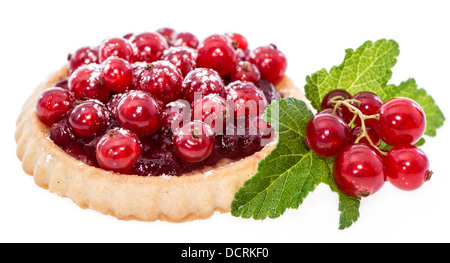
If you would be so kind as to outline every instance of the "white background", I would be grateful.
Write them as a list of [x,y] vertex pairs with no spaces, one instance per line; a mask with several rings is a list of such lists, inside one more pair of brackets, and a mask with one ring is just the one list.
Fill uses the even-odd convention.
[[423,149],[429,157],[435,176],[418,191],[404,192],[393,188],[388,182],[376,195],[362,201],[359,220],[348,230],[337,231],[339,218],[337,194],[331,193],[327,186],[322,185],[306,198],[299,210],[288,210],[280,219],[260,221],[235,218],[228,214],[217,214],[207,220],[178,224],[159,222],[148,223],[132,221],[126,222],[88,210],[81,209],[68,199],[62,198],[36,186],[32,178],[24,173],[15,153],[16,147],[14,140],[15,123],[23,103],[37,85],[66,62],[67,54],[84,45],[96,45],[105,38],[133,32],[153,31],[164,26],[194,33],[201,39],[211,34],[233,31],[245,34],[253,48],[275,42],[288,58],[288,74],[302,90],[306,76],[322,68],[327,69],[342,62],[345,48],[356,48],[367,40],[394,39],[399,43],[401,52],[390,83],[397,84],[412,77],[432,95],[446,116],[450,118],[449,88],[450,60],[450,4],[446,1],[242,1],[229,0],[225,1],[78,1],[0,1],[0,82],[2,93],[0,107],[1,124],[0,219],[0,242],[450,242],[450,221],[449,124],[439,129],[437,137],[429,138]]

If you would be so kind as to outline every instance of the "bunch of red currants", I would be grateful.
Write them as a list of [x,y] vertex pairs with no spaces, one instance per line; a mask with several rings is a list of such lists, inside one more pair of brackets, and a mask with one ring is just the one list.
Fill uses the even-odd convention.
[[[344,90],[333,90],[324,97],[321,106],[321,110],[307,123],[305,141],[314,153],[321,157],[335,157],[333,168],[334,181],[339,189],[345,194],[352,197],[366,197],[375,193],[383,186],[386,180],[399,189],[410,191],[418,188],[431,178],[432,173],[429,169],[429,162],[424,152],[415,145],[423,136],[426,126],[426,116],[420,105],[410,98],[396,97],[383,102],[379,96],[370,92],[360,92],[353,96]],[[391,146],[391,150],[380,148],[382,142]]]

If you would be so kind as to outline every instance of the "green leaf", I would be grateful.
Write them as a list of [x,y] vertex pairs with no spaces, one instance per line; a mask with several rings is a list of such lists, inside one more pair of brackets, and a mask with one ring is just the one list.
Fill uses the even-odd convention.
[[399,46],[395,41],[383,39],[375,42],[368,41],[354,51],[350,49],[346,50],[346,55],[342,64],[331,68],[330,73],[323,69],[306,78],[305,93],[306,97],[311,101],[311,105],[317,110],[320,110],[321,101],[328,92],[335,89],[343,89],[353,94],[363,91],[371,91],[382,97],[386,96],[384,88],[392,75],[391,69],[397,62],[396,58],[399,53]]
[[[259,164],[257,174],[244,183],[243,187],[236,193],[232,206],[232,215],[256,219],[275,218],[281,215],[289,208],[298,208],[309,193],[313,191],[322,182],[333,186],[333,190],[340,193],[333,181],[331,172],[332,162],[329,158],[320,158],[309,149],[304,142],[306,124],[313,115],[304,102],[293,98],[285,98],[273,102],[269,107],[263,117],[275,127],[279,136],[279,140],[275,149],[264,159]],[[355,212],[355,201],[341,194],[339,209],[341,216],[340,228],[348,227],[356,220],[359,214]]]
[[274,127],[278,127],[279,140],[276,148],[263,160],[259,164],[258,173],[245,183],[243,187],[236,193],[235,198],[232,204],[232,215],[247,218],[252,217],[256,219],[272,218],[280,216],[288,208],[294,208],[298,207],[309,192],[314,190],[319,183],[319,177],[313,176],[314,173],[328,173],[328,169],[327,165],[310,151],[303,141],[305,134],[305,128],[308,121],[313,115],[304,102],[291,98],[288,98],[274,101],[267,110],[264,118],[271,123]]
[[324,178],[322,178],[322,182],[328,185],[332,191],[338,194],[339,200],[339,206],[338,210],[342,213],[340,214],[339,227],[340,230],[350,227],[353,223],[357,221],[360,215],[359,210],[361,198],[350,197],[342,193],[337,187],[334,181],[332,172],[333,168],[334,158],[326,158],[329,167],[330,173]]

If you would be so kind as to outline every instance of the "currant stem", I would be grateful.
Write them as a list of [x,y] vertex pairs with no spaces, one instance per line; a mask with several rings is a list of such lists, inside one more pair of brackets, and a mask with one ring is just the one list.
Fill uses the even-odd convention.
[[367,132],[367,129],[365,124],[365,120],[370,119],[375,119],[379,120],[379,114],[369,115],[365,115],[356,107],[351,104],[352,102],[360,105],[361,103],[360,101],[352,99],[343,100],[343,97],[337,96],[328,101],[331,105],[335,105],[333,113],[335,113],[339,108],[339,106],[343,105],[348,108],[351,113],[355,114],[351,121],[348,125],[351,126],[355,121],[358,116],[361,121],[361,133],[355,141],[357,144],[361,139],[365,137],[371,146],[376,149],[380,154],[384,155],[388,154],[379,149],[373,142]]

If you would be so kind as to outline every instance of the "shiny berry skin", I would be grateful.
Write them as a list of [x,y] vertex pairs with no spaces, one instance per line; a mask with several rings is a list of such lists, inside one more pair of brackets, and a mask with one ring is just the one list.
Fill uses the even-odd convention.
[[206,95],[215,93],[221,95],[219,96],[225,97],[225,87],[222,79],[219,74],[215,71],[211,69],[203,68],[196,68],[196,69],[188,73],[184,79],[182,85],[183,89],[182,93],[183,93],[182,97],[190,103],[192,103],[196,97],[206,96]]
[[123,95],[120,99],[116,109],[116,117],[120,125],[124,128],[132,131],[139,137],[146,137],[151,135],[160,130],[162,122],[162,114],[160,105],[154,97],[145,91],[136,90],[132,90]]
[[75,98],[83,98],[96,99],[104,103],[108,103],[110,93],[108,89],[104,86],[100,80],[100,69],[99,65],[95,64],[91,64],[89,65],[84,65],[75,70],[70,77],[68,85],[70,91],[74,94]]
[[334,90],[333,90],[326,94],[322,100],[321,105],[321,110],[330,109],[334,109],[335,105],[334,105],[328,102],[331,100],[331,99],[338,96],[343,98],[343,100],[351,99],[352,98],[351,94],[344,90],[338,89]]
[[60,119],[63,115],[67,113],[71,107],[74,100],[74,95],[68,90],[57,87],[53,87],[43,91],[38,98],[35,109],[38,117],[41,121],[48,126],[50,126]]
[[191,33],[187,32],[179,32],[175,34],[171,43],[171,45],[175,47],[179,47],[182,46],[196,49],[198,47],[199,43],[199,41],[197,37]]
[[76,140],[75,136],[73,134],[69,125],[68,120],[67,118],[62,118],[57,122],[56,122],[51,126],[50,131],[50,139],[56,144],[61,147],[65,147],[69,145]]
[[142,147],[139,138],[131,132],[122,128],[116,128],[110,130],[101,137],[96,146],[96,158],[101,168],[112,171],[127,174],[131,173],[134,164],[142,152]]
[[258,68],[253,64],[249,62],[245,61],[239,61],[235,69],[231,72],[230,77],[232,82],[235,81],[247,81],[256,84],[260,81],[261,77],[261,75]]
[[149,64],[145,62],[136,62],[132,64],[132,73],[133,71],[132,79],[130,87],[130,89],[137,89],[139,86],[140,77],[141,77],[143,71],[147,69],[149,66]]
[[226,119],[232,117],[227,110],[227,105],[225,99],[217,94],[210,94],[206,96],[198,99],[192,103],[192,119],[201,121],[208,125],[212,128],[216,135],[222,135],[223,133],[226,122]]
[[111,91],[118,92],[122,92],[126,90],[132,83],[133,71],[131,64],[127,61],[123,59],[115,57],[110,57],[103,62],[101,66],[100,73],[100,78],[106,88],[107,88]]
[[118,57],[124,59],[128,61],[132,61],[134,54],[133,48],[132,47],[128,40],[123,38],[111,38],[103,41],[100,46],[99,53],[99,62],[102,63],[108,58],[111,57]]
[[352,142],[351,130],[347,124],[342,119],[335,115],[325,113],[323,114],[316,115],[309,120],[306,127],[306,143],[311,149],[315,153],[321,157],[332,157],[337,155],[344,148]]
[[197,51],[194,49],[186,47],[172,47],[165,51],[163,56],[162,59],[167,61],[171,63],[177,67],[181,72],[184,78],[190,71],[195,70],[196,66]]
[[268,105],[267,100],[263,92],[251,82],[246,82],[236,81],[231,83],[226,87],[227,99],[234,102],[234,111],[236,117],[254,117],[262,114]]
[[343,118],[342,114],[340,110],[338,110],[335,112],[334,113],[334,109],[328,108],[329,109],[325,109],[318,112],[317,115],[322,114],[330,114],[335,115],[342,119],[343,119]]
[[423,151],[416,146],[408,144],[404,144],[396,146],[389,151],[384,162],[386,169],[387,177],[390,183],[401,190],[410,191],[418,189],[427,181],[431,179],[432,172],[429,169],[429,162],[427,157]]
[[[379,96],[373,93],[369,92],[361,92],[354,95],[352,99],[360,101],[360,104],[353,102],[349,103],[359,109],[364,115],[368,116],[377,114],[378,111],[383,103],[383,102]],[[347,107],[342,106],[342,114],[344,115],[344,119],[350,121],[353,119],[354,114],[349,111]],[[371,127],[375,127],[379,121],[375,119],[365,119],[365,125]],[[361,120],[358,116],[355,120],[355,125],[360,126],[361,124]]]
[[181,71],[175,66],[169,62],[165,61],[157,61],[152,63],[142,72],[139,80],[138,89],[146,91],[150,93],[154,96],[159,100],[165,104],[178,99],[180,97],[182,90],[183,77]]
[[162,127],[164,132],[167,133],[173,132],[177,129],[181,127],[185,124],[191,122],[191,107],[187,101],[181,99],[171,102],[164,107],[162,113]]
[[274,45],[269,45],[271,46],[266,46],[257,48],[250,52],[247,60],[251,63],[257,66],[261,74],[261,78],[269,81],[274,84],[278,82],[285,74],[287,67],[287,60],[284,54]]
[[369,146],[362,144],[353,144],[344,148],[337,156],[334,162],[333,169],[333,176],[336,184],[340,191],[349,196],[354,197],[366,197],[375,193],[384,185],[385,179],[385,173],[382,158],[377,154],[375,149]]
[[185,161],[194,163],[203,161],[210,156],[214,148],[215,142],[215,134],[210,126],[199,121],[194,121],[185,125],[179,129],[174,133],[173,140],[173,144],[174,150],[178,157]]
[[175,30],[171,28],[166,27],[164,28],[159,28],[156,32],[163,36],[167,41],[167,42],[169,45],[172,41],[176,32]]
[[248,47],[248,42],[246,38],[242,35],[238,33],[233,33],[229,32],[231,33],[226,33],[224,34],[232,40],[232,41],[236,43],[236,45],[237,49],[246,50]]
[[210,37],[206,40],[201,43],[198,48],[197,67],[210,68],[218,72],[219,76],[224,76],[230,73],[234,70],[236,66],[238,61],[238,57],[236,52],[229,40],[228,37],[224,36],[223,39],[219,37],[215,39]]
[[263,91],[264,94],[267,100],[268,104],[271,104],[274,100],[282,98],[281,93],[275,89],[274,85],[270,82],[266,80],[262,80],[262,78],[257,84],[258,88]]
[[378,112],[380,114],[380,118],[378,124],[375,128],[381,140],[385,142],[389,145],[394,146],[401,144],[414,144],[423,136],[426,126],[426,117],[424,112],[418,103],[408,98],[397,97],[399,98],[393,98],[383,103]]
[[99,63],[99,47],[83,47],[70,54],[69,57],[69,65],[68,63],[69,72],[71,73],[77,69],[79,67],[83,65],[87,65],[93,63]]
[[81,103],[74,107],[71,112],[68,118],[69,125],[75,137],[80,138],[86,138],[94,134],[97,134],[105,131],[109,124],[110,118],[110,113],[106,106],[98,101],[94,100],[89,100]]
[[168,44],[165,38],[159,34],[150,32],[146,32],[134,36],[130,39],[131,43],[135,46],[136,50],[134,61],[137,62],[146,62],[151,63],[155,61],[160,60],[165,50],[169,48]]
[[[378,147],[381,145],[381,141],[378,136],[376,132],[373,128],[369,127],[366,127],[366,132],[368,135],[373,144]],[[352,130],[352,142],[356,142],[354,141],[360,136],[361,132],[361,126],[355,126]],[[359,143],[362,144],[370,145],[370,144],[366,137],[362,137],[364,138],[360,139]]]
[[229,37],[224,34],[214,34],[207,37],[203,40],[202,44],[207,44],[205,43],[216,41],[220,41],[228,43],[232,46],[233,45],[233,41]]

